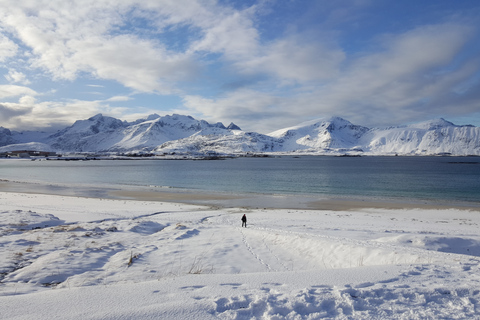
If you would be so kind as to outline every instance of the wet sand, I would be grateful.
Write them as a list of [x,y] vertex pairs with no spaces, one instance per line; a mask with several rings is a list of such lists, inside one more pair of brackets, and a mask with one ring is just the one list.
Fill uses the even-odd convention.
[[380,200],[366,199],[329,198],[304,195],[239,194],[233,195],[214,193],[169,192],[147,191],[137,191],[121,190],[110,193],[115,198],[135,200],[173,202],[209,205],[223,207],[262,208],[293,209],[329,210],[334,211],[346,211],[371,208],[382,209],[439,209],[454,208],[458,209],[480,211],[480,203],[458,203],[419,201]]
[[480,202],[456,202],[424,201],[413,199],[400,199],[344,198],[319,195],[284,195],[262,194],[237,194],[198,190],[175,189],[148,187],[125,186],[121,189],[117,187],[84,186],[80,185],[71,186],[36,183],[19,182],[0,180],[0,192],[9,192],[71,196],[80,197],[148,201],[168,202],[203,205],[228,208],[234,207],[249,208],[303,209],[320,210],[345,211],[373,208],[380,209],[441,209],[452,208],[464,210],[480,211]]

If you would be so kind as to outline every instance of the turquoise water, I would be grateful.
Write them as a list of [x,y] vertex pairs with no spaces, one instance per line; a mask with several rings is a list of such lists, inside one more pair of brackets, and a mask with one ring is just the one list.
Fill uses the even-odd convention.
[[257,158],[244,158],[210,161],[178,160],[113,160],[91,161],[30,161],[4,160],[0,161],[0,179],[70,185],[79,184],[98,186],[154,186],[238,193],[279,194],[294,194],[338,196],[464,201],[480,202],[480,158],[474,157],[322,157],[305,156],[301,157]]

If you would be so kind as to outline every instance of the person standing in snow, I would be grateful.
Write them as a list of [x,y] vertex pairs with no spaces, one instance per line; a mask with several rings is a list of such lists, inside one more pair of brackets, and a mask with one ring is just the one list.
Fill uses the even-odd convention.
[[247,220],[245,213],[241,219],[242,221],[242,227],[245,227],[246,229],[247,224],[246,226]]

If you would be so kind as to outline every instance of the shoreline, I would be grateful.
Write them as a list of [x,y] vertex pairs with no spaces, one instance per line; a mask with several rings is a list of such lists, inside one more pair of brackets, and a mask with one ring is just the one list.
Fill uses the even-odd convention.
[[132,186],[122,186],[125,188],[119,188],[115,186],[89,186],[79,185],[71,186],[25,182],[19,182],[4,180],[0,180],[0,192],[34,194],[52,195],[103,199],[145,201],[176,203],[224,208],[273,209],[319,210],[346,211],[366,209],[454,209],[476,211],[480,211],[480,202],[467,202],[435,201],[415,199],[385,199],[350,197],[340,197],[320,195],[314,195],[266,194],[226,193],[210,191],[167,188]]

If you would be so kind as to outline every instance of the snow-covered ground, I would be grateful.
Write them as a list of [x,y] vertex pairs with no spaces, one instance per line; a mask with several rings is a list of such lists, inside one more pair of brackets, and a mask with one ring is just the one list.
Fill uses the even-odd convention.
[[[423,210],[419,209],[366,209],[345,211],[224,208],[157,202],[112,200],[0,192],[0,319],[332,319],[480,319],[480,237],[479,233],[480,211],[453,209]],[[248,228],[242,228],[240,217],[247,214]]]

